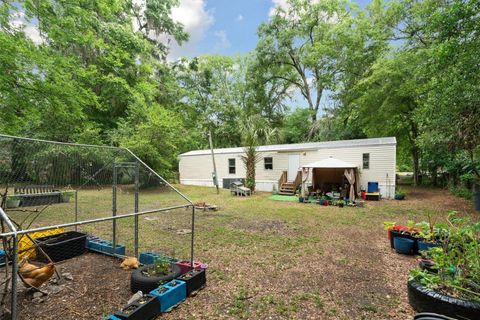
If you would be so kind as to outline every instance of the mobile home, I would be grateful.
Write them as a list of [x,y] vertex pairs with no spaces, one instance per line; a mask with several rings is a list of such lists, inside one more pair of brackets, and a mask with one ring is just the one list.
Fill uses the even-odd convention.
[[[395,137],[376,138],[336,141],[261,146],[257,148],[260,160],[256,166],[256,190],[273,192],[282,188],[282,181],[291,182],[298,178],[300,168],[331,158],[340,160],[338,162],[348,163],[350,167],[355,167],[358,174],[358,184],[361,189],[367,189],[368,182],[378,182],[380,194],[385,198],[393,198],[395,193],[396,155],[396,141]],[[194,150],[180,155],[179,171],[180,175],[180,183],[187,185],[214,186],[213,177],[213,166],[211,150]],[[234,148],[228,148],[214,149],[214,153],[219,185],[228,188],[230,182],[239,179],[245,178],[245,169],[241,158],[245,151],[241,146]],[[332,180],[331,182],[340,184],[343,174],[326,178]]]

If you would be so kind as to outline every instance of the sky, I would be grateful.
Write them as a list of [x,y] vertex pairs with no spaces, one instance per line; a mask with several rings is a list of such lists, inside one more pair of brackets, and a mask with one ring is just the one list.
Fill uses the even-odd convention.
[[[174,40],[170,44],[170,52],[167,59],[172,61],[182,57],[193,57],[205,54],[217,54],[226,55],[245,54],[255,49],[258,39],[256,32],[260,24],[267,21],[277,6],[287,7],[287,0],[179,0],[179,6],[173,9],[171,15],[173,19],[183,24],[185,30],[189,35],[189,41],[179,46]],[[17,16],[13,17],[11,24],[15,26],[23,26],[25,33],[37,44],[43,41],[38,31],[36,19],[25,24],[24,12],[19,11]],[[293,108],[304,106],[306,102],[298,91],[287,104]],[[322,105],[327,106],[329,93],[325,91],[322,100]],[[362,8],[371,0],[355,0]],[[145,0],[133,0],[140,3]],[[314,2],[323,0],[310,0]]]
[[[254,49],[258,40],[256,33],[258,27],[262,22],[266,22],[276,6],[286,6],[286,0],[180,0],[180,5],[172,11],[172,17],[183,24],[186,30],[190,35],[190,41],[181,46],[173,45],[169,57],[172,61],[181,56],[193,57],[204,54],[220,54],[225,55],[244,54]],[[356,0],[361,7],[365,6],[370,0]]]

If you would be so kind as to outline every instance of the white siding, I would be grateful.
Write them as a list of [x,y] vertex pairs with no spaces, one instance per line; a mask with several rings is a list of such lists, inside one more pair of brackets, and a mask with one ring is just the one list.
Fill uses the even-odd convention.
[[[388,145],[356,146],[325,148],[315,150],[275,152],[276,151],[260,152],[261,159],[256,166],[256,174],[257,190],[264,191],[272,191],[274,187],[278,190],[277,182],[282,172],[288,169],[288,154],[300,154],[300,165],[305,165],[317,161],[332,157],[348,162],[357,166],[360,171],[360,184],[363,189],[367,189],[367,182],[378,182],[382,196],[393,198],[395,190],[396,158],[396,147],[393,143]],[[213,167],[210,153],[198,155],[181,155],[179,164],[180,180],[182,184],[213,186],[212,175]],[[245,178],[245,169],[240,156],[244,153],[237,152],[233,153],[224,153],[215,155],[218,176],[221,187],[223,178]],[[370,153],[370,164],[369,169],[362,169],[362,153]],[[228,174],[228,161],[231,157],[236,159],[236,174]],[[273,157],[273,170],[265,170],[263,157]]]

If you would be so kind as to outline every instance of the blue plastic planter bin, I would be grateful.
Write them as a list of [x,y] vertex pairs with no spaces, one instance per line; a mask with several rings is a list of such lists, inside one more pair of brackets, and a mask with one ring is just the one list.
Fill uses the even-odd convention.
[[177,262],[178,260],[161,254],[150,252],[141,252],[139,258],[139,262],[142,264],[147,265],[154,264],[155,260],[160,259],[172,262]]
[[101,319],[103,320],[121,320],[121,319],[113,315],[109,315],[108,317],[104,318]]
[[413,254],[415,243],[415,241],[411,239],[399,237],[395,237],[394,240],[394,247],[397,253],[406,254]]
[[369,193],[373,193],[378,192],[379,188],[378,190],[378,182],[368,182],[368,186],[367,191]]
[[187,291],[186,287],[186,283],[180,280],[173,280],[169,282],[150,292],[150,294],[155,295],[158,299],[160,303],[160,312],[168,312],[175,306],[179,304],[185,300]]
[[421,251],[426,251],[430,249],[431,248],[441,246],[439,245],[441,244],[437,243],[428,242],[419,241],[417,242],[418,246],[418,250]]
[[5,263],[5,255],[6,255],[4,250],[0,250],[0,265],[6,264]]
[[[112,242],[104,240],[99,239],[97,240],[91,240],[87,242],[87,247],[89,250],[106,253],[111,254],[113,254],[113,246]],[[117,244],[116,247],[115,254],[121,255],[125,255],[125,246]]]

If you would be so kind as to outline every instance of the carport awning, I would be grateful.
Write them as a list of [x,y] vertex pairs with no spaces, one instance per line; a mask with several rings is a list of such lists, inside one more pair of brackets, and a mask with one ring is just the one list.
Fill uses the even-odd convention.
[[302,166],[304,168],[356,168],[356,166],[342,160],[336,159],[331,157],[329,158]]

